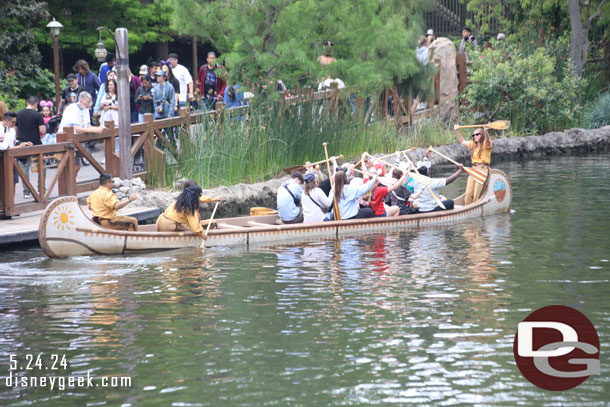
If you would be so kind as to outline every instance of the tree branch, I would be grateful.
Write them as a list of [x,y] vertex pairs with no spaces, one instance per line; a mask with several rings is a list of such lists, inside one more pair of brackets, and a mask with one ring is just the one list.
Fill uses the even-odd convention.
[[595,13],[591,15],[588,19],[588,22],[591,23],[593,19],[594,19],[600,15],[601,13],[601,9],[605,3],[606,1],[607,0],[602,0],[598,6]]

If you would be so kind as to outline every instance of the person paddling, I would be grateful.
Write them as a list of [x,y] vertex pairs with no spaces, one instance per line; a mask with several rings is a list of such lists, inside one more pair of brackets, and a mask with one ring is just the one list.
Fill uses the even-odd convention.
[[[458,138],[459,143],[471,150],[471,156],[472,166],[488,174],[493,144],[490,138],[487,127],[477,128],[472,132],[472,141],[465,141],[459,130],[459,126],[455,124],[454,128]],[[476,182],[470,175],[467,181],[467,185],[465,195],[465,206],[478,200],[483,188],[483,184]]]
[[164,212],[157,220],[156,225],[156,231],[170,232],[190,230],[201,237],[206,238],[201,222],[199,211],[199,204],[217,201],[221,201],[221,197],[211,198],[213,197],[201,196],[203,192],[201,188],[196,182],[190,180],[185,182],[183,190],[176,199]]

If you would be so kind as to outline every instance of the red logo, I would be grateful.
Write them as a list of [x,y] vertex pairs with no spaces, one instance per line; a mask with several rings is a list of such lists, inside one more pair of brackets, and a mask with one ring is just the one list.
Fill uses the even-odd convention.
[[530,314],[523,322],[519,323],[513,346],[514,355],[517,365],[523,376],[533,384],[545,390],[556,391],[569,390],[581,384],[592,374],[599,374],[600,370],[599,356],[600,352],[599,338],[594,326],[584,314],[570,307],[558,305],[553,305],[538,309]]

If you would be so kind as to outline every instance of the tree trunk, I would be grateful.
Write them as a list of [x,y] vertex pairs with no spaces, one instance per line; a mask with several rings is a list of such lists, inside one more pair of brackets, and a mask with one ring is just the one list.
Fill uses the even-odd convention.
[[[582,78],[583,68],[583,50],[586,53],[585,41],[588,43],[587,38],[583,38],[584,35],[579,0],[570,0],[568,1],[571,32],[571,36],[570,51],[569,55],[574,69],[574,75],[578,78]],[[588,29],[586,34],[588,35]]]

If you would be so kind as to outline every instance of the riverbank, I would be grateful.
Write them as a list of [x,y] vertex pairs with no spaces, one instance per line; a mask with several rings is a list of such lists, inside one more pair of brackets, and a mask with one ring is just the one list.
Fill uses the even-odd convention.
[[[606,151],[610,148],[610,125],[600,129],[587,130],[583,129],[571,129],[564,132],[554,132],[539,136],[500,138],[494,140],[493,157],[493,163],[511,160],[515,161],[550,156],[577,154]],[[203,191],[205,195],[222,197],[224,201],[218,208],[217,217],[223,217],[249,214],[250,207],[261,206],[275,208],[276,202],[276,191],[288,176],[254,184],[237,184],[229,187],[223,186]],[[148,190],[141,194],[137,202],[139,206],[166,208],[172,203],[178,193],[160,190]],[[458,143],[450,145],[438,146],[437,150],[457,161],[469,164],[470,158],[469,151]],[[408,154],[413,161],[421,159],[425,153],[426,149],[420,148]],[[202,205],[202,217],[211,214],[213,204]],[[434,155],[430,158],[433,164],[447,163],[443,158]]]

